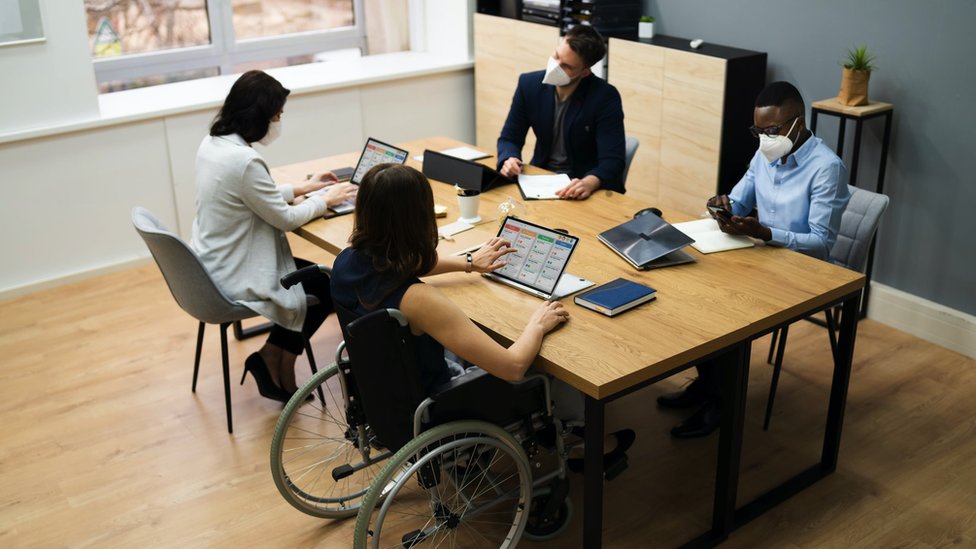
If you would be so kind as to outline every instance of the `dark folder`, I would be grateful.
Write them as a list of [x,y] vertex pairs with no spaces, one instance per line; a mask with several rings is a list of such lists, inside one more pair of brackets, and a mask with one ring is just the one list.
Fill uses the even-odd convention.
[[512,180],[503,176],[498,172],[489,167],[479,163],[458,158],[434,151],[428,149],[424,151],[422,170],[425,176],[431,179],[458,186],[462,188],[483,192],[500,185],[514,182]]
[[599,234],[597,238],[637,269],[646,269],[681,264],[695,261],[693,257],[680,249],[695,241],[656,215],[647,213]]

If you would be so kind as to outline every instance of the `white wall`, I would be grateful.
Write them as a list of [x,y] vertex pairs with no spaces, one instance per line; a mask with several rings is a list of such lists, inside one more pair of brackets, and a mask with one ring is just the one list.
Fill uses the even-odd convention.
[[0,133],[41,126],[55,125],[98,117],[97,90],[89,52],[85,12],[83,3],[76,0],[44,0],[40,4],[46,40],[42,43],[13,46],[0,48],[0,74],[4,75],[0,105]]

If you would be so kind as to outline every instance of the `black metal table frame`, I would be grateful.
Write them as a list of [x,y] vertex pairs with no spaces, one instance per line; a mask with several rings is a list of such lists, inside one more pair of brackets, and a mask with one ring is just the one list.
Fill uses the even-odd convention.
[[[811,106],[811,131],[816,134],[818,118],[821,113],[839,117],[839,123],[836,152],[839,157],[843,157],[847,119],[855,120],[855,131],[851,162],[849,173],[849,181],[851,185],[857,186],[857,178],[862,130],[865,121],[884,116],[885,117],[876,192],[883,193],[885,175],[893,114],[893,108],[863,116],[858,116]],[[866,282],[859,311],[860,318],[864,318],[867,313],[871,277],[877,233],[874,234],[870,245],[865,273]]]
[[[684,547],[711,547],[725,540],[731,532],[808,487],[836,470],[856,334],[858,308],[862,289],[847,295],[840,300],[843,312],[830,392],[823,446],[820,461],[742,506],[736,507],[749,367],[752,341],[760,337],[828,307],[833,307],[834,303],[807,311],[772,328],[756,334],[697,361],[711,358],[720,361],[723,374],[722,418],[720,423],[712,528],[687,542]],[[603,448],[605,409],[606,404],[690,367],[686,364],[601,400],[586,395],[585,402],[584,490],[583,505],[583,547],[590,549],[602,547],[603,507]]]

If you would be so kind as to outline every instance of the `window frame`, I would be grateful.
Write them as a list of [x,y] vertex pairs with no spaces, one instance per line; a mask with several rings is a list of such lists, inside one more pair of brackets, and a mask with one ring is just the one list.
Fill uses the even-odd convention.
[[185,47],[96,59],[91,59],[97,84],[134,79],[184,71],[217,68],[220,75],[233,74],[235,65],[257,61],[310,54],[323,51],[347,48],[358,48],[366,55],[367,48],[364,0],[352,0],[354,22],[352,26],[326,30],[310,31],[267,37],[236,39],[233,30],[233,13],[231,0],[205,0],[210,30],[211,44]]

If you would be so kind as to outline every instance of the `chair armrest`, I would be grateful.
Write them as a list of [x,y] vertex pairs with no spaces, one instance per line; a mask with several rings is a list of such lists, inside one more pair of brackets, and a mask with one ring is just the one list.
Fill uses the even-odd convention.
[[328,265],[311,265],[285,275],[280,279],[280,283],[284,288],[288,289],[298,283],[308,280],[321,273],[328,274],[331,278],[332,270]]

